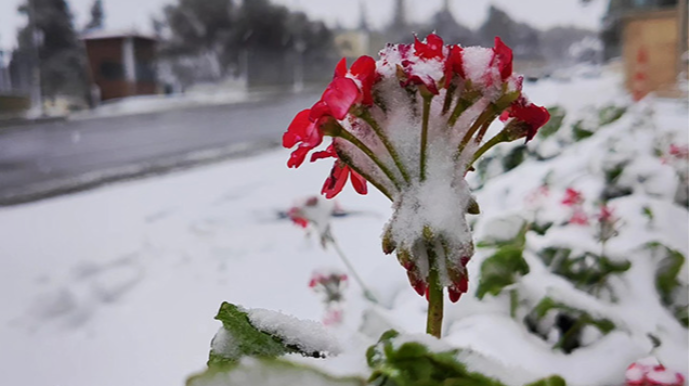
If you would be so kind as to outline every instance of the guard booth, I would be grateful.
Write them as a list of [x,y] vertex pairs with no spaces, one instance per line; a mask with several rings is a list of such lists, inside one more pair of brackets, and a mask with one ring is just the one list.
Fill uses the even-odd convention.
[[688,0],[610,0],[608,12],[604,19],[604,35],[609,57],[620,56],[623,60],[626,86],[637,100],[649,92],[655,92],[659,95],[673,97],[683,96],[686,92],[680,84],[688,80]]
[[95,31],[82,36],[87,53],[92,91],[95,100],[100,101],[139,95],[157,94],[157,84],[155,68],[156,60],[156,39],[152,37],[133,32],[119,32]]

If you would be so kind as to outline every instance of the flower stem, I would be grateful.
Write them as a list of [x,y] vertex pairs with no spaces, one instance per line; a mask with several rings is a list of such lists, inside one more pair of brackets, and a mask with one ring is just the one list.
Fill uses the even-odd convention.
[[348,141],[358,148],[370,158],[382,171],[391,181],[396,188],[400,189],[399,183],[393,174],[383,162],[363,143],[357,138],[346,130],[340,130],[338,133],[338,137]]
[[423,103],[422,129],[421,136],[420,159],[420,181],[424,181],[426,177],[426,162],[428,134],[430,108],[432,96],[424,96]]
[[363,120],[369,124],[388,151],[393,159],[405,181],[409,183],[409,175],[401,160],[397,151],[376,121],[366,109],[361,116]]
[[468,168],[482,155],[492,147],[499,143],[509,141],[509,139],[503,130],[481,146],[475,153],[471,161],[467,166]]
[[458,155],[462,154],[462,152],[469,141],[476,131],[488,120],[490,120],[493,115],[493,109],[488,108],[482,112],[465,134],[459,146]]
[[370,290],[367,287],[364,282],[358,274],[354,267],[339,246],[335,239],[332,235],[330,231],[326,235],[327,239],[331,244],[338,255],[346,266],[352,276],[362,289],[365,297],[366,298],[374,303],[379,303]]
[[428,303],[427,326],[426,333],[441,338],[443,315],[444,302],[443,297],[443,288],[440,284],[438,269],[435,266],[435,262],[436,256],[432,246],[428,246],[427,251],[429,259],[429,285],[428,290],[429,292]]

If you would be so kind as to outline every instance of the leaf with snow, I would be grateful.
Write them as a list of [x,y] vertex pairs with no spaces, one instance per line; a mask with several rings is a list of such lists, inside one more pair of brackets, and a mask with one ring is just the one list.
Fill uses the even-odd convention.
[[234,362],[245,356],[268,358],[274,358],[289,353],[297,353],[311,357],[323,357],[331,353],[337,353],[339,349],[320,323],[302,320],[273,311],[257,309],[245,310],[235,305],[225,302],[221,306],[216,318],[224,324],[212,341],[208,366],[223,365]]
[[230,367],[222,370],[210,369],[200,374],[191,377],[186,381],[186,386],[243,386],[247,385],[258,386],[282,386],[286,385],[321,386],[365,386],[365,380],[354,377],[334,377],[315,368],[279,359],[261,359],[247,358]]
[[655,282],[657,291],[663,304],[672,311],[678,320],[682,322],[684,326],[688,327],[688,310],[687,297],[683,300],[680,294],[687,293],[687,287],[682,289],[683,285],[679,279],[679,275],[686,259],[684,255],[678,251],[670,248],[658,242],[652,242],[647,244],[647,248],[651,250],[658,251],[664,256],[657,265]]
[[562,350],[566,353],[569,353],[576,348],[582,346],[581,337],[582,333],[586,326],[590,325],[598,329],[601,333],[605,335],[615,329],[616,325],[611,321],[604,318],[598,319],[591,316],[588,312],[556,301],[549,297],[544,297],[531,312],[536,317],[537,321],[541,320],[546,317],[549,312],[556,312],[557,316],[556,321],[557,326],[561,331],[561,336],[553,348]]
[[[460,350],[448,348],[433,349],[422,343],[401,335],[392,329],[384,333],[376,345],[370,347],[367,352],[367,361],[373,372],[369,380],[370,384],[382,386],[413,386],[432,385],[503,386],[503,384],[496,380],[479,373],[468,371],[465,365],[459,362],[457,357]],[[441,345],[440,341],[427,336],[429,345]]]
[[477,298],[481,299],[488,293],[494,296],[498,295],[504,288],[515,283],[519,276],[528,274],[530,270],[528,265],[523,257],[523,247],[514,245],[504,245],[497,250],[493,255],[485,260],[482,264],[480,272],[480,282],[476,294]]

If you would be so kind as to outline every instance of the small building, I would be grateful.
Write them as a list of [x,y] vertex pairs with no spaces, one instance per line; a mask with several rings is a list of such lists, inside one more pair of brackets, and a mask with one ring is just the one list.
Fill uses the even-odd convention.
[[604,24],[603,36],[605,44],[605,52],[608,59],[619,55],[623,61],[626,86],[636,98],[653,91],[663,96],[680,96],[682,92],[678,82],[687,82],[688,20],[688,0],[611,0]]
[[87,33],[81,38],[84,42],[88,59],[90,77],[96,100],[106,100],[138,95],[157,94],[156,63],[156,39],[132,31],[128,32],[109,32],[100,30]]

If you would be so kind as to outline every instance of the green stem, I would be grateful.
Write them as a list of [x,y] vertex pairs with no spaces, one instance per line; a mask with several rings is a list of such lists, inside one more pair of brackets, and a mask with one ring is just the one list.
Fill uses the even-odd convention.
[[369,124],[372,128],[378,137],[384,145],[390,154],[403,177],[405,181],[409,183],[409,175],[401,160],[397,151],[376,121],[366,109],[361,116],[363,120]]
[[452,103],[453,95],[454,95],[457,88],[456,84],[451,83],[446,91],[446,93],[442,110],[442,114],[444,114],[448,112]]
[[468,168],[482,155],[492,147],[499,143],[509,141],[504,131],[502,131],[481,146],[475,153],[471,161],[467,166]]
[[400,186],[398,182],[393,174],[388,168],[367,146],[349,132],[345,130],[340,130],[338,133],[338,137],[348,141],[358,148],[370,158],[382,171],[391,181],[395,187],[399,190]]
[[421,135],[420,156],[420,181],[424,181],[426,177],[426,160],[427,150],[428,132],[430,109],[431,102],[432,96],[424,96],[423,104],[422,129]]
[[349,271],[351,275],[360,286],[361,287],[366,298],[374,303],[379,303],[371,291],[370,292],[364,282],[358,274],[354,267],[344,253],[340,248],[338,244],[332,235],[330,231],[326,234],[327,239],[331,244]]
[[466,145],[477,130],[484,125],[485,122],[490,119],[493,114],[494,114],[491,108],[486,108],[480,115],[466,133],[461,142],[458,149],[458,154],[461,154],[464,149]]
[[460,116],[471,104],[472,103],[466,100],[465,100],[460,97],[457,104],[452,112],[448,122],[449,127],[453,127]]
[[518,294],[517,290],[513,288],[513,289],[510,290],[510,314],[511,318],[515,319],[516,317],[516,313],[518,305],[519,300],[518,298]]
[[431,245],[427,247],[427,251],[429,259],[429,294],[428,303],[427,326],[426,332],[431,335],[440,338],[442,333],[443,311],[444,306],[443,293],[443,288],[440,283],[438,268],[435,267],[436,254]]

